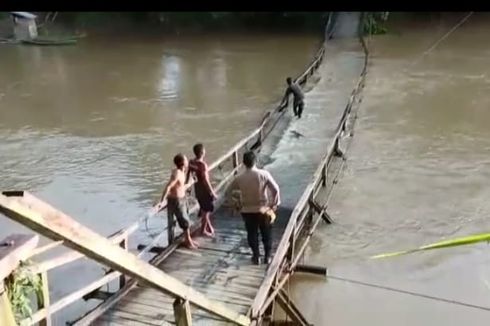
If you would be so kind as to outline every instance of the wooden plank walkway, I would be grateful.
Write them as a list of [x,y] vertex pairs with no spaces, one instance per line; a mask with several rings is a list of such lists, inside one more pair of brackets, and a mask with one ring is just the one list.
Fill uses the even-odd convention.
[[[233,215],[228,208],[219,208],[215,214],[213,220],[217,237],[212,239],[203,237],[196,238],[200,245],[199,250],[190,250],[182,247],[176,250],[157,267],[210,298],[221,303],[234,310],[243,314],[247,313],[264,278],[267,266],[262,264],[258,266],[251,264],[251,255],[247,242],[246,233],[241,216]],[[127,295],[117,304],[97,320],[93,325],[164,325],[174,323],[173,298],[149,287],[139,285]],[[191,306],[193,323],[197,325],[229,325],[227,322]],[[276,249],[290,213],[291,212],[283,209],[278,212],[278,217],[274,226],[273,237],[273,248]]]

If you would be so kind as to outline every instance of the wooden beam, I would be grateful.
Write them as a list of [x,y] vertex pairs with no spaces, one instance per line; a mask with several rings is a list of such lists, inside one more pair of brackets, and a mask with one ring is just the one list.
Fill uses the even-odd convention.
[[326,276],[327,274],[327,269],[326,267],[310,265],[299,264],[294,267],[295,272],[300,272]]
[[3,281],[0,281],[0,325],[5,326],[17,326],[9,299],[6,290],[5,292]]
[[237,168],[239,165],[238,151],[235,151],[232,156],[232,164],[233,168]]
[[239,325],[247,325],[251,322],[248,317],[231,310],[220,303],[209,300],[206,296],[137,257],[116,245],[112,244],[109,240],[77,222],[67,215],[59,211],[46,212],[40,213],[28,200],[24,200],[23,196],[16,198],[0,195],[0,212],[12,219],[56,241],[63,240],[65,245],[105,265],[131,277],[148,284],[156,289],[172,296],[181,298],[212,314],[218,315],[226,320]]
[[[29,270],[34,273],[41,273],[52,269],[72,262],[85,257],[84,255],[76,251],[70,251],[53,258],[47,259],[43,261],[34,263],[32,266],[29,266]],[[127,236],[136,230],[138,226],[134,225],[131,228],[124,230],[119,231],[109,237],[110,241],[115,244],[118,244],[127,239]],[[52,243],[58,243],[57,241]]]
[[[138,285],[138,280],[133,278],[129,280],[123,288],[119,290],[107,300],[103,302],[95,308],[69,324],[74,326],[86,326],[90,325],[101,315],[112,307],[118,302],[134,288]],[[158,265],[168,257],[174,250],[178,248],[179,244],[184,241],[184,234],[181,234],[172,245],[167,247],[160,253],[149,261],[149,264],[154,265]],[[158,243],[159,243],[165,233],[165,230],[153,239],[150,245],[144,246],[144,249],[137,254],[137,257],[141,257],[152,249]],[[200,229],[199,223],[193,223],[190,228],[193,235]],[[199,205],[196,205],[191,209],[197,211]],[[114,272],[108,275],[115,273],[114,279],[120,272]]]
[[2,281],[14,271],[19,265],[21,261],[26,259],[30,256],[32,251],[37,245],[39,241],[39,237],[36,235],[13,234],[0,241],[0,281]]
[[[49,285],[48,280],[47,271],[45,271],[41,273],[41,283],[42,287],[41,292],[38,296],[37,298],[38,304],[38,309],[43,309],[43,308],[49,311],[50,307],[50,298]],[[51,314],[47,314],[46,317],[39,322],[39,326],[50,326],[52,325],[51,318]]]
[[[159,254],[160,254],[166,250],[166,247],[156,246],[154,246],[150,248],[148,252],[150,253]],[[149,246],[146,245],[140,244],[137,246],[137,250],[139,251],[143,250]]]
[[192,320],[189,302],[187,300],[183,300],[177,297],[173,303],[173,307],[176,325],[177,326],[192,326]]
[[88,294],[83,296],[83,299],[86,301],[91,299],[95,299],[103,301],[108,300],[112,295],[113,297],[114,293],[100,290],[101,289],[98,289],[94,291],[89,293]]
[[[105,301],[103,302],[94,309],[90,311],[70,324],[74,326],[88,326],[92,324],[96,319],[111,308],[125,296],[134,288],[138,285],[138,280],[133,278],[128,281],[125,286]],[[178,247],[178,243],[174,243],[172,246],[165,248],[163,252],[152,258],[149,262],[152,265],[158,265],[163,261]],[[194,224],[191,228],[191,233],[192,233],[198,230],[198,225]],[[163,235],[165,231],[163,231],[160,235],[155,238],[152,243],[157,243],[161,235]],[[145,251],[149,250],[148,245],[144,250],[137,254],[139,258]],[[183,239],[182,234],[179,239]],[[115,273],[119,274],[118,272]]]
[[328,173],[327,165],[324,165],[322,169],[322,187],[326,187],[327,183],[327,179]]
[[55,302],[50,305],[49,310],[47,308],[43,308],[33,313],[31,317],[25,319],[20,323],[23,325],[32,325],[37,323],[47,317],[48,315],[53,314],[76,301],[80,299],[85,295],[98,289],[104,285],[116,279],[121,274],[118,272],[112,272],[93,282],[74,292],[69,294]]
[[293,320],[294,324],[294,325],[301,326],[309,326],[313,324],[308,323],[306,319],[299,310],[296,306],[284,291],[285,290],[280,290],[276,298],[276,299],[278,303],[287,315]]
[[310,199],[309,203],[312,208],[318,213],[316,214],[320,214],[322,218],[325,222],[329,224],[333,223],[333,221],[329,215],[326,211],[326,205],[323,207],[322,207],[317,203],[314,200]]
[[36,248],[32,251],[31,255],[29,258],[39,255],[53,249],[58,247],[62,245],[63,243],[63,241],[55,241],[42,246],[40,246]]

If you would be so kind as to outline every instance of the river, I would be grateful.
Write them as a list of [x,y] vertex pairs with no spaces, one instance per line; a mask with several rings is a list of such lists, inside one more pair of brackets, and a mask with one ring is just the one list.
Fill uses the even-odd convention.
[[[31,191],[102,234],[109,234],[142,216],[160,191],[175,153],[181,151],[190,154],[192,144],[202,140],[208,148],[210,162],[257,125],[264,111],[283,93],[285,76],[300,74],[319,45],[317,36],[245,35],[228,34],[191,37],[122,36],[118,39],[88,38],[75,47],[44,48],[2,46],[0,53],[0,160],[2,190],[23,189]],[[372,37],[370,44],[372,55],[361,107],[345,170],[334,192],[329,211],[336,223],[318,228],[304,262],[327,266],[331,275],[486,307],[490,307],[490,261],[486,244],[442,250],[383,260],[367,260],[371,255],[414,247],[447,238],[487,231],[490,227],[488,199],[490,131],[487,93],[490,86],[490,52],[488,15],[477,13],[427,54],[423,55],[465,15],[430,21],[411,21],[391,27],[389,34]],[[294,299],[309,320],[316,325],[444,325],[478,324],[489,318],[490,312],[473,308],[335,280],[297,275],[290,284]],[[100,268],[81,264],[68,265],[51,274],[52,300],[78,288],[90,278],[100,275]],[[336,46],[337,60],[325,67],[335,77],[351,60]],[[75,304],[55,317],[56,326],[78,315],[83,306]],[[3,218],[0,222],[0,236],[25,230]]]
[[[407,249],[449,238],[490,231],[490,187],[490,160],[488,154],[490,147],[490,117],[488,92],[490,88],[490,52],[488,15],[477,13],[438,44],[433,50],[423,55],[467,14],[462,13],[439,20],[425,21],[411,21],[392,26],[389,34],[373,37],[370,42],[371,58],[363,99],[343,175],[334,191],[329,212],[337,223],[319,228],[307,252],[305,263],[328,267],[330,275],[490,308],[490,262],[488,244],[483,244],[440,250],[381,260],[368,260],[371,255]],[[332,279],[327,280],[298,274],[290,285],[293,297],[310,322],[316,325],[476,325],[490,319],[489,311]]]
[[[0,57],[0,167],[1,173],[0,190],[28,190],[105,236],[130,224],[145,214],[160,194],[176,153],[181,152],[191,155],[193,144],[203,141],[208,150],[208,160],[213,161],[258,125],[265,111],[278,101],[285,90],[285,77],[300,75],[311,60],[319,45],[319,36],[310,34],[284,35],[263,33],[259,35],[223,34],[184,36],[127,35],[116,38],[89,37],[72,47],[1,46]],[[90,279],[100,277],[101,267],[79,262],[64,266],[50,273],[51,301],[83,286]],[[83,304],[75,304],[55,316],[55,325],[76,317],[84,309]],[[0,218],[0,239],[13,232],[31,232],[5,218]]]

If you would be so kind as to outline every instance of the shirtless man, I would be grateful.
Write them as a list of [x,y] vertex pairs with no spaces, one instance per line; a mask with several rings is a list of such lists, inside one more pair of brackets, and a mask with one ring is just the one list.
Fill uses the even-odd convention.
[[185,183],[186,179],[186,174],[185,172],[188,166],[188,160],[183,154],[177,154],[173,161],[176,167],[172,171],[170,179],[163,191],[160,201],[157,205],[157,210],[160,211],[165,199],[167,200],[167,210],[169,233],[169,244],[174,240],[170,238],[174,233],[170,231],[173,227],[174,223],[174,215],[181,229],[183,229],[185,236],[185,245],[191,249],[197,249],[198,247],[197,243],[192,239],[189,228],[190,226],[189,219],[187,214],[186,199],[185,201],[186,191],[194,184],[194,179],[187,183]]
[[214,209],[214,201],[218,198],[213,188],[209,179],[209,173],[208,166],[204,159],[206,151],[203,144],[199,143],[193,146],[193,151],[195,155],[194,159],[190,160],[189,165],[188,179],[191,173],[193,173],[197,180],[195,184],[195,195],[199,204],[200,210],[199,214],[201,218],[201,234],[211,237],[213,237],[215,232],[210,220],[210,216]]

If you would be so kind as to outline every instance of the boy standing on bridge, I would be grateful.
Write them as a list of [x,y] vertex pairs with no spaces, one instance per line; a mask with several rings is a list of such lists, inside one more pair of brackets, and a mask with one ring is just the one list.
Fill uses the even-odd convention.
[[210,218],[211,213],[214,211],[214,200],[218,199],[209,179],[209,172],[207,163],[203,160],[206,152],[203,144],[199,143],[193,146],[193,151],[195,155],[194,159],[190,160],[189,165],[189,170],[187,176],[187,181],[191,173],[193,173],[197,180],[194,187],[196,198],[199,204],[200,210],[199,214],[201,218],[201,234],[211,237],[214,237],[214,229],[211,223]]
[[197,243],[193,241],[190,232],[190,226],[185,196],[187,191],[194,183],[194,179],[187,183],[186,182],[186,174],[185,172],[188,166],[188,161],[186,157],[180,153],[175,156],[173,161],[176,167],[172,171],[170,179],[163,191],[160,201],[157,205],[157,210],[161,211],[165,198],[167,201],[167,210],[169,237],[168,242],[173,243],[173,235],[174,215],[180,227],[184,231],[185,237],[185,245],[190,249],[197,249],[198,247]]
[[[259,229],[261,234],[264,247],[264,263],[269,264],[271,259],[272,241],[272,223],[275,216],[274,212],[280,203],[280,192],[279,187],[269,172],[256,167],[256,157],[254,152],[250,151],[243,154],[243,163],[246,169],[243,173],[235,178],[231,185],[227,190],[226,197],[230,197],[232,190],[240,190],[241,194],[241,214],[243,218],[247,232],[248,243],[252,251],[252,262],[257,265],[259,264],[260,251],[258,235]],[[268,195],[268,189],[272,194],[272,201]]]
[[284,102],[288,100],[290,94],[292,93],[294,98],[293,101],[293,109],[294,115],[298,117],[300,119],[304,108],[304,94],[301,89],[301,88],[297,83],[293,82],[291,77],[287,77],[286,81],[288,86],[285,93],[280,106],[282,106]]

